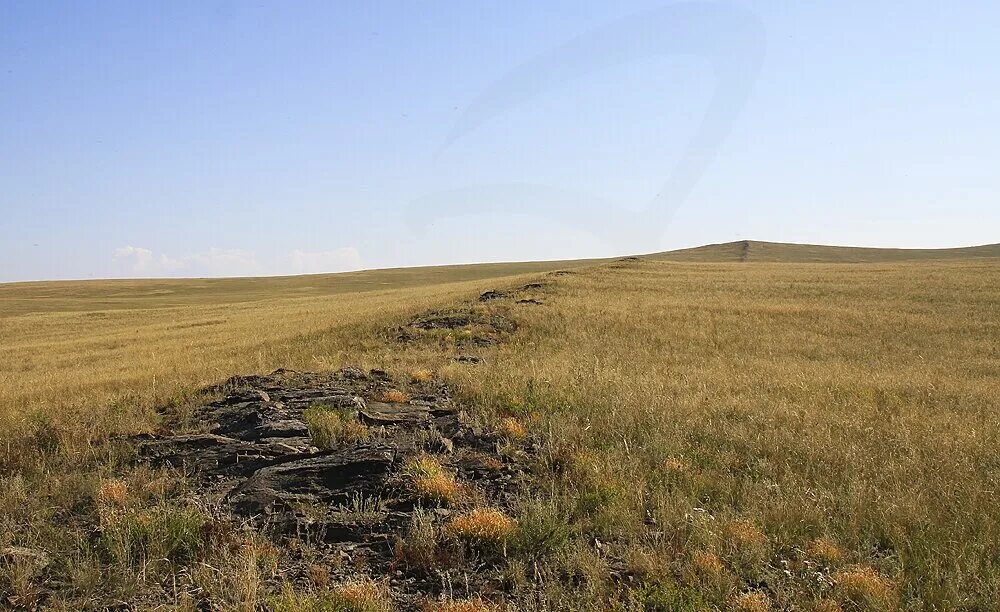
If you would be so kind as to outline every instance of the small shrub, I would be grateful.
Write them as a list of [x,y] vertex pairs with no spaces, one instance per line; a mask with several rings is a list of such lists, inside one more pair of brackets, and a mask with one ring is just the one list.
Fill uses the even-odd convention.
[[850,603],[865,609],[891,609],[895,603],[896,593],[893,583],[868,566],[859,566],[835,573],[833,576],[836,599],[842,603]]
[[437,530],[431,517],[425,512],[418,508],[411,516],[410,521],[404,537],[396,542],[395,556],[398,561],[402,561],[408,568],[424,572],[429,572],[436,568],[438,552]]
[[104,548],[116,563],[129,567],[144,566],[147,561],[164,559],[172,563],[187,564],[194,560],[207,544],[205,538],[207,517],[195,509],[161,507],[140,512],[132,511],[116,515],[102,528],[101,539]]
[[377,394],[376,399],[378,401],[388,403],[406,403],[411,399],[409,394],[399,390],[393,389],[386,389]]
[[125,506],[127,502],[128,492],[128,486],[125,481],[118,479],[110,479],[102,482],[97,493],[97,501],[100,506],[111,508],[121,508]]
[[307,425],[314,445],[320,448],[329,449],[366,440],[371,436],[370,431],[364,424],[357,420],[352,412],[342,409],[332,408],[322,405],[314,405],[303,412],[303,418]]
[[695,571],[702,576],[715,577],[721,574],[724,570],[722,563],[718,556],[714,553],[709,551],[695,551],[692,555],[691,564]]
[[456,482],[453,475],[444,469],[436,459],[429,455],[422,455],[409,463],[405,471],[411,479],[413,487],[419,496],[425,500],[440,503],[452,503],[458,499],[461,491],[460,485]]
[[317,587],[322,588],[326,587],[329,583],[331,578],[329,569],[327,566],[320,564],[311,564],[307,569],[307,574],[311,584]]
[[338,504],[337,511],[343,514],[350,515],[354,521],[363,524],[374,524],[385,519],[386,513],[385,501],[377,495],[366,496],[363,492],[357,491],[352,494],[347,503]]
[[517,554],[537,559],[557,552],[565,548],[569,541],[570,532],[567,519],[552,503],[540,502],[529,502],[519,515],[517,523],[518,528],[512,542],[512,548]]
[[516,522],[499,509],[486,507],[475,509],[465,514],[455,517],[446,527],[447,533],[461,540],[484,543],[504,544],[513,534],[517,526]]
[[491,612],[495,610],[495,607],[478,598],[462,600],[453,600],[441,602],[426,601],[421,608],[422,612]]
[[767,536],[755,525],[749,521],[740,519],[729,522],[724,528],[724,535],[728,543],[739,550],[750,550],[757,549],[766,545],[767,541]]
[[385,584],[366,578],[311,593],[297,593],[287,584],[281,594],[272,598],[270,608],[275,612],[389,612],[392,608],[388,590]]
[[831,539],[827,537],[820,537],[809,543],[806,549],[807,554],[813,559],[827,566],[833,566],[840,562],[845,556],[844,551]]
[[410,372],[410,377],[413,382],[423,383],[430,382],[434,377],[434,372],[428,369],[418,369]]
[[771,608],[770,600],[764,592],[760,591],[749,591],[740,594],[733,598],[732,602],[732,607],[735,612],[769,612]]
[[392,608],[387,586],[383,583],[374,581],[370,579],[361,579],[332,588],[332,599],[345,612],[389,612]]
[[521,422],[511,417],[508,417],[501,420],[497,428],[497,432],[504,438],[511,440],[520,440],[527,437],[527,430]]
[[673,584],[658,584],[645,587],[637,593],[641,609],[647,612],[700,612],[709,609],[702,596],[697,590]]

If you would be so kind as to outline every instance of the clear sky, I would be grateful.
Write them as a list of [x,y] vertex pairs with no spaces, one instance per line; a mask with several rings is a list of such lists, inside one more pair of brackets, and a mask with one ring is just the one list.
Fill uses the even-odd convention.
[[52,2],[0,1],[0,281],[90,277],[259,275],[446,263],[606,256],[744,239],[877,246],[940,247],[1000,242],[1000,4],[993,2],[738,2],[726,3],[574,2]]

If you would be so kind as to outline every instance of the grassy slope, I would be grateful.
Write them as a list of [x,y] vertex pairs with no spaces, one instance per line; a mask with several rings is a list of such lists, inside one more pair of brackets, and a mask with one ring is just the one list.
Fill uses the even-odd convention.
[[[606,266],[560,280],[548,308],[528,312],[525,330],[482,370],[462,375],[461,385],[488,410],[522,412],[536,431],[547,432],[560,468],[545,488],[556,492],[554,503],[582,536],[608,543],[603,560],[580,548],[571,561],[553,561],[550,576],[623,558],[649,584],[675,585],[676,597],[690,602],[702,596],[723,609],[751,585],[766,584],[766,595],[780,610],[837,598],[848,609],[894,608],[894,601],[913,609],[995,609],[1000,603],[1000,535],[994,520],[1000,513],[996,407],[1000,391],[1000,261],[971,260],[899,263],[874,266],[642,262],[622,268]],[[547,597],[558,606],[593,606],[607,584],[589,582],[590,594],[549,581]]]
[[35,312],[59,312],[154,308],[225,304],[251,301],[328,296],[376,291],[415,288],[525,274],[588,264],[587,260],[573,261],[526,262],[384,269],[345,273],[271,277],[203,279],[154,279],[49,281],[0,284],[0,318]]
[[800,263],[884,263],[908,261],[956,260],[1000,258],[1000,244],[958,248],[936,249],[905,249],[850,247],[781,243],[758,241],[738,241],[729,243],[717,244],[653,254],[649,258],[660,260],[698,262],[730,262],[734,261]]
[[[529,573],[518,594],[529,608],[543,604],[602,608],[617,595],[609,564],[625,563],[643,591],[666,589],[668,599],[701,597],[723,607],[752,585],[767,584],[767,595],[780,606],[825,598],[899,597],[905,605],[950,609],[964,603],[990,610],[1000,602],[996,489],[1000,486],[995,458],[1000,336],[1000,271],[993,246],[971,249],[974,257],[943,261],[941,250],[925,261],[855,265],[753,263],[758,252],[797,261],[820,255],[834,262],[859,253],[834,247],[749,244],[750,265],[740,263],[742,242],[647,257],[653,261],[613,266],[595,263],[559,280],[543,306],[517,309],[524,326],[511,343],[492,350],[484,367],[451,364],[447,346],[401,346],[383,331],[414,313],[470,298],[487,288],[525,282],[507,274],[565,267],[567,263],[415,270],[374,272],[281,279],[18,284],[0,287],[0,415],[6,440],[0,458],[0,544],[47,549],[58,561],[42,574],[0,563],[0,593],[15,584],[24,593],[51,577],[73,581],[72,598],[127,598],[146,570],[109,565],[98,551],[78,549],[93,526],[93,497],[110,469],[94,439],[158,426],[150,407],[232,374],[284,367],[322,369],[351,363],[400,371],[427,366],[448,376],[484,415],[515,413],[545,439],[545,453],[559,469],[547,477],[545,507],[571,524],[571,537]],[[41,424],[19,429],[20,418],[30,412],[45,416]],[[834,558],[820,561],[816,540],[824,536]],[[858,592],[822,585],[833,578],[854,583]],[[887,252],[880,257],[926,258],[927,253]],[[565,576],[583,576],[583,586],[561,582]],[[595,553],[594,537],[609,548]]]

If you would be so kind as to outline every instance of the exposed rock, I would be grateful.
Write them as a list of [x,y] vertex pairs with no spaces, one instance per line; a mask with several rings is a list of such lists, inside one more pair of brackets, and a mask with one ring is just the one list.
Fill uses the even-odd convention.
[[482,302],[505,298],[507,295],[505,292],[496,290],[490,290],[481,294],[478,299]]
[[168,466],[198,473],[208,476],[223,476],[236,477],[251,474],[261,467],[288,455],[291,451],[285,448],[268,444],[256,444],[214,434],[188,434],[164,437],[160,437],[140,442],[138,449],[140,456],[155,466]]
[[468,326],[473,323],[473,319],[470,313],[454,312],[449,313],[429,313],[411,323],[411,326],[421,329],[453,329]]
[[395,450],[387,446],[365,446],[343,449],[327,454],[298,459],[262,468],[236,487],[226,496],[226,500],[237,514],[246,516],[267,515],[295,510],[294,503],[349,503],[352,494],[379,495],[394,464]]
[[[529,460],[508,447],[499,455],[500,436],[476,426],[451,399],[445,386],[435,381],[410,383],[408,402],[388,403],[375,400],[387,389],[397,388],[388,373],[376,370],[365,374],[353,368],[322,374],[282,370],[268,376],[236,377],[211,389],[224,394],[194,411],[195,420],[207,433],[136,437],[140,458],[156,466],[173,466],[190,474],[195,492],[204,502],[246,521],[247,528],[264,529],[277,538],[297,538],[323,543],[322,553],[337,560],[361,558],[375,571],[388,571],[393,561],[392,542],[404,532],[416,507],[435,509],[413,491],[403,466],[422,453],[431,453],[460,480],[464,491],[484,502],[503,507],[526,481]],[[322,450],[313,445],[303,414],[308,407],[324,405],[358,421],[364,436],[333,441],[336,448]],[[416,591],[428,588],[411,576],[392,584],[397,589]],[[440,507],[432,515],[436,521],[447,520],[448,510]]]

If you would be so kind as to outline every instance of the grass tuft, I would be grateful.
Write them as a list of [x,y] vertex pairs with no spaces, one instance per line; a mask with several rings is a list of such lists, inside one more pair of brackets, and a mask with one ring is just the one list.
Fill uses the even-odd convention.
[[426,383],[432,381],[434,378],[434,371],[427,369],[416,369],[410,372],[410,378],[412,382],[419,383]]
[[511,440],[521,440],[527,437],[527,430],[521,422],[512,417],[508,417],[501,420],[497,428],[497,432],[504,438]]
[[896,592],[895,585],[870,566],[859,565],[855,567],[837,572],[833,576],[836,599],[842,603],[850,604],[871,610],[885,610],[895,608]]
[[748,591],[735,596],[732,601],[732,609],[736,612],[769,612],[771,609],[771,603],[769,598],[763,591]]
[[400,390],[394,389],[387,389],[379,392],[376,396],[377,401],[388,403],[406,403],[411,399],[410,395]]
[[454,518],[446,525],[445,529],[447,533],[461,540],[483,543],[504,544],[511,538],[517,527],[517,522],[499,509],[486,507],[487,508],[478,508]]
[[322,449],[329,449],[366,440],[370,437],[371,433],[367,426],[360,422],[351,411],[339,408],[334,408],[317,404],[306,409],[303,413],[303,418],[307,425],[314,445]]
[[845,556],[845,552],[830,538],[824,536],[811,541],[806,548],[806,552],[809,557],[827,566],[834,566],[843,560]]
[[461,495],[461,486],[455,480],[454,476],[443,467],[437,459],[430,455],[424,454],[409,462],[404,471],[410,478],[413,488],[422,499],[433,502],[447,504],[454,503]]

